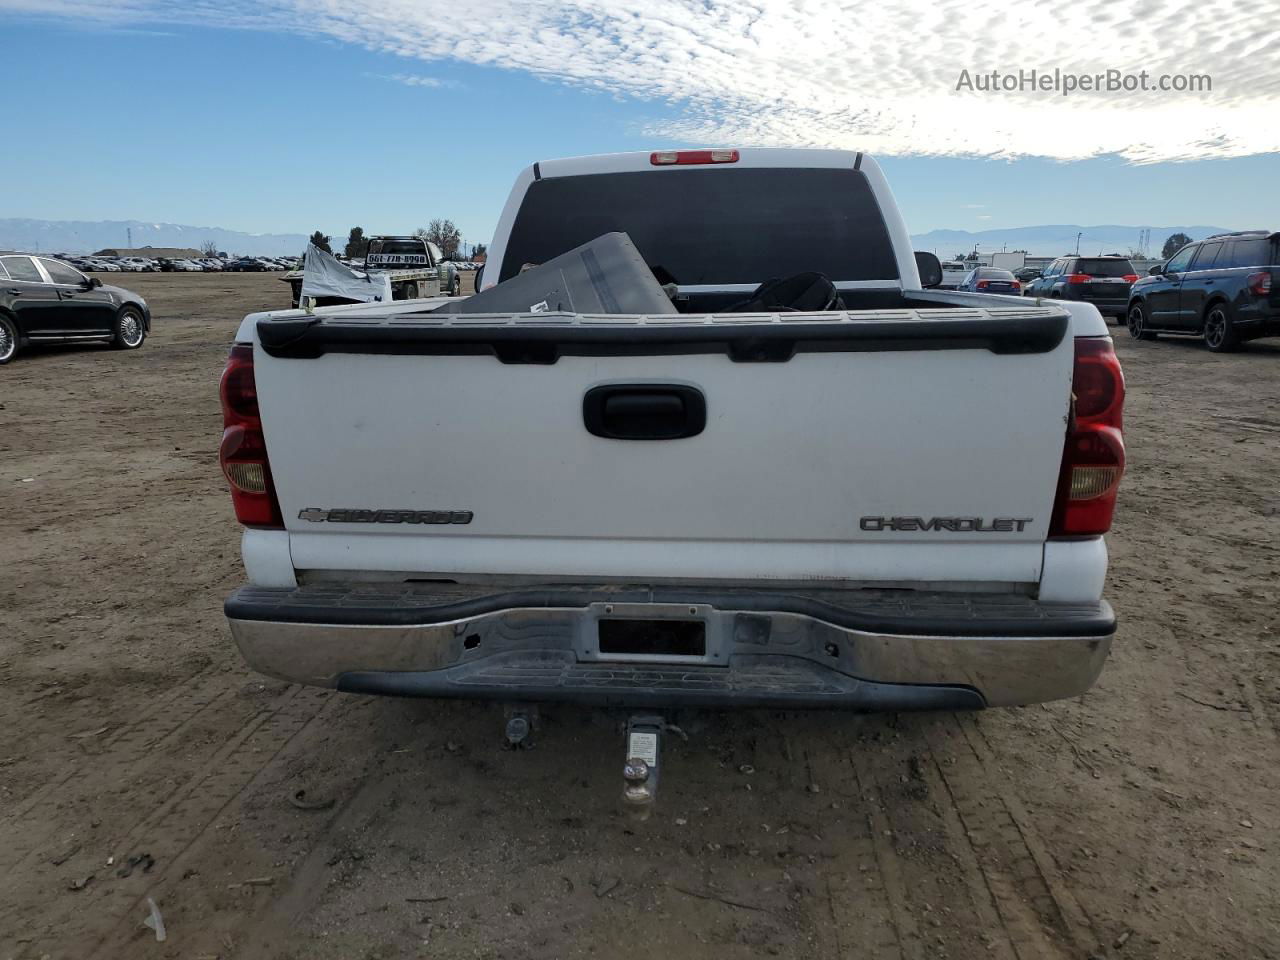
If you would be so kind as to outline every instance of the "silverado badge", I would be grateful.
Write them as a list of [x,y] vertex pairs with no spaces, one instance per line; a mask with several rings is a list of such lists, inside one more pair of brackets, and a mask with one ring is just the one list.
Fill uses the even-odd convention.
[[410,510],[394,509],[330,509],[306,508],[299,512],[298,519],[314,522],[354,523],[421,524],[469,524],[474,516],[471,511]]

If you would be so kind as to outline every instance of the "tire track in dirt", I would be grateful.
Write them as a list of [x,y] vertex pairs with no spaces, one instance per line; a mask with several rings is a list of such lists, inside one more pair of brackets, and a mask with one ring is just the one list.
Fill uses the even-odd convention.
[[105,761],[117,767],[133,767],[146,760],[147,756],[186,729],[215,701],[230,694],[226,677],[208,667],[175,685],[151,703],[138,718],[108,735],[93,752],[72,758],[63,776],[49,781],[31,793],[0,820],[0,874],[17,870],[44,844],[60,825],[49,813],[55,798],[65,800],[71,784],[83,776],[85,768],[99,766]]
[[[821,736],[816,745],[805,748],[803,758],[810,775],[808,783],[823,785],[841,798],[831,802],[840,804],[851,824],[824,870],[826,906],[831,926],[818,922],[819,933],[823,946],[823,956],[838,960],[904,960],[905,956],[891,900],[898,892],[890,893],[873,835],[874,825],[870,817],[857,812],[864,804],[862,788],[840,738]],[[819,727],[809,724],[806,729],[818,737]]]
[[1098,952],[1098,942],[1086,915],[1068,891],[1046,847],[1033,830],[1028,815],[993,761],[993,752],[973,717],[952,716],[926,728],[933,764],[958,815],[968,845],[1018,960],[1083,956]]
[[350,796],[319,826],[322,837],[294,869],[284,890],[239,927],[239,940],[245,946],[234,954],[238,960],[263,960],[285,953],[294,943],[294,931],[320,903],[332,878],[330,867],[336,844],[353,829],[353,825],[369,819],[392,802],[401,785],[398,779],[373,772],[362,779]]
[[1020,805],[995,773],[989,748],[973,745],[963,724],[973,724],[946,714],[900,717],[888,723],[868,721],[822,738],[816,732],[806,758],[816,782],[831,784],[860,811],[867,829],[843,837],[827,875],[827,894],[833,926],[823,954],[837,958],[870,957],[876,960],[918,960],[958,946],[965,952],[979,951],[998,960],[1065,960],[1092,954],[1097,948],[1087,919],[1063,886],[1042,843],[1033,835]]
[[135,931],[148,895],[157,900],[182,877],[182,871],[192,860],[190,854],[203,844],[220,816],[321,712],[333,697],[331,691],[291,686],[279,697],[273,709],[260,712],[210,759],[206,775],[194,779],[150,816],[142,820],[116,845],[119,850],[146,849],[162,866],[158,872],[135,871],[115,885],[109,908],[92,913],[75,933],[78,941],[99,944],[95,956],[107,957]]
[[[75,944],[77,951],[66,955],[85,956],[132,913],[131,928],[141,914],[137,905],[174,874],[177,859],[205,834],[210,824],[244,788],[319,711],[329,699],[329,693],[289,686],[222,738],[213,755],[195,757],[200,769],[193,777],[166,779],[169,790],[153,794],[131,814],[132,825],[112,836],[94,837],[93,848],[114,851],[111,863],[81,861],[81,867],[100,878],[73,899],[50,896],[48,911],[5,919],[0,926],[32,945],[30,957]],[[117,779],[127,783],[141,777],[147,768],[166,762],[157,747],[183,735],[206,707],[227,701],[234,693],[223,674],[200,673],[156,704],[151,713],[121,730],[94,759],[113,765]],[[7,875],[0,889],[0,902],[16,902],[16,888],[58,891],[66,885],[55,864],[38,856],[39,845],[64,824],[33,796],[26,816],[7,825],[5,839],[42,810],[49,823],[24,845],[28,852]],[[120,877],[130,854],[149,854],[158,870],[142,864]],[[82,776],[75,770],[50,787],[73,792]],[[62,807],[75,808],[76,800],[62,800]]]

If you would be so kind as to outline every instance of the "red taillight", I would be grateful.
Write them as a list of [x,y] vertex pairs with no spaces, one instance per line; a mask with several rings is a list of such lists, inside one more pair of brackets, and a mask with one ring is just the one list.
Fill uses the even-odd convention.
[[1139,279],[1138,275],[1134,274],[1125,274],[1122,278],[1125,282],[1130,284],[1135,283]]
[[1082,338],[1076,340],[1072,387],[1073,401],[1050,531],[1050,537],[1083,537],[1100,535],[1110,529],[1120,480],[1124,470],[1125,456],[1122,432],[1125,389],[1123,375],[1110,338]]
[[717,149],[711,150],[657,151],[650,154],[650,161],[652,165],[688,165],[734,163],[739,160],[739,152],[735,149]]
[[1250,293],[1259,296],[1268,296],[1272,291],[1272,277],[1271,273],[1266,271],[1252,274],[1247,277],[1247,286]]
[[976,285],[976,289],[987,289],[989,286],[989,281],[985,280],[979,280]]
[[1012,289],[1016,292],[1020,292],[1021,288],[1021,283],[1015,280],[1011,283]]
[[253,366],[253,348],[251,344],[234,344],[231,350],[220,383],[220,397],[223,414],[224,430],[219,450],[219,461],[230,487],[237,519],[245,526],[283,528],[282,516],[273,485],[259,412]]
[[1069,274],[1066,281],[1070,284],[1080,284],[1085,283],[1092,279],[1092,276],[1088,274]]

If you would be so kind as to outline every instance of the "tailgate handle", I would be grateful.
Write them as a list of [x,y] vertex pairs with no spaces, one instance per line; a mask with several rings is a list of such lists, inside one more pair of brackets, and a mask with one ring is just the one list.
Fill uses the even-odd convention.
[[596,387],[587,392],[583,401],[583,416],[586,427],[591,434],[608,439],[639,440],[667,440],[694,436],[704,431],[706,420],[705,398],[697,388],[682,385],[616,384]]

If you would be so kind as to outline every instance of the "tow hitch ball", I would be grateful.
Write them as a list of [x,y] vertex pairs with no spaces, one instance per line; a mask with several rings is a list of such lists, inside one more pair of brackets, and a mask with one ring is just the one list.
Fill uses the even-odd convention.
[[623,802],[637,819],[647,819],[656,801],[660,774],[660,759],[662,735],[666,730],[688,739],[680,728],[668,723],[661,716],[647,715],[634,715],[627,721],[626,736],[626,754],[623,770]]
[[508,748],[515,750],[532,748],[530,736],[538,722],[538,712],[536,706],[528,705],[506,705],[504,709],[505,725],[504,734]]

